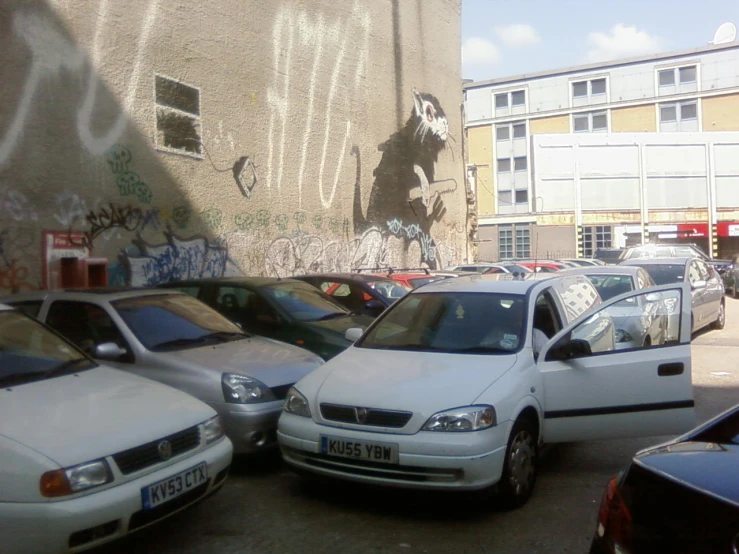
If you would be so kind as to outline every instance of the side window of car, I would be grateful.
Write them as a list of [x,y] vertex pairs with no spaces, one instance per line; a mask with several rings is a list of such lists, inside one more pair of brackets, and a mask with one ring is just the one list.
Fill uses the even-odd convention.
[[701,281],[702,280],[708,281],[712,276],[711,268],[708,267],[708,265],[701,261],[696,261]]
[[55,301],[50,305],[46,320],[47,324],[60,333],[90,356],[95,356],[95,347],[105,343],[113,343],[127,352],[121,359],[121,362],[133,363],[134,357],[130,347],[117,326],[105,309],[95,304],[77,301]]
[[656,286],[655,282],[646,270],[639,268],[637,271],[637,280],[639,289],[645,288],[653,286]]
[[7,304],[13,307],[19,311],[33,318],[37,318],[41,308],[43,301],[30,301],[8,302]]
[[551,291],[547,290],[539,294],[535,303],[533,322],[533,327],[543,332],[547,338],[551,338],[562,329],[562,323],[560,316],[553,299]]
[[689,274],[689,279],[690,283],[694,283],[702,279],[700,270],[698,264],[698,262],[694,260],[694,261],[690,262],[688,274]]
[[547,360],[563,360],[628,350],[651,348],[678,343],[680,336],[680,323],[681,289],[672,289],[656,293],[644,293],[634,296],[635,301],[632,305],[640,308],[626,310],[618,303],[599,310],[578,325],[553,346],[547,355]]
[[216,301],[216,309],[225,316],[233,321],[240,321],[246,317],[246,313],[250,311],[254,311],[254,305],[257,295],[253,291],[240,287],[219,286]]
[[575,280],[568,282],[566,286],[560,290],[560,295],[566,314],[567,321],[573,321],[583,313],[601,301],[598,291],[586,277],[581,280]]

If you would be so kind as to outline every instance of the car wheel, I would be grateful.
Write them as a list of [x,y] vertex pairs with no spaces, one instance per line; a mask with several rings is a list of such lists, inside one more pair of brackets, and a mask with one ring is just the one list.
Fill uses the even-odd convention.
[[712,327],[713,329],[718,330],[724,329],[726,316],[725,315],[725,303],[722,301],[719,308],[719,313],[717,319],[713,322]]
[[511,432],[506,451],[506,457],[504,462],[503,473],[499,486],[499,494],[504,505],[508,508],[514,509],[523,506],[528,500],[532,494],[537,476],[538,462],[538,434],[535,426],[530,417],[523,416],[516,421]]
[[737,289],[737,283],[735,279],[734,282],[732,289],[732,297],[735,299],[739,299],[739,292]]

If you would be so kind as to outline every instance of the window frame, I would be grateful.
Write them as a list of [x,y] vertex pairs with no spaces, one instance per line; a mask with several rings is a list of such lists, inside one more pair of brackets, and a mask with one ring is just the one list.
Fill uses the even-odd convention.
[[[597,110],[586,111],[573,113],[570,119],[571,131],[573,133],[606,133],[610,132],[610,109],[599,109]],[[594,129],[593,124],[594,118],[601,115],[606,117],[606,127],[604,128]],[[587,130],[577,130],[575,121],[582,120],[587,117],[588,126]]]
[[[658,132],[699,132],[702,128],[701,105],[701,97],[663,102],[656,102],[655,107]],[[695,105],[695,117],[685,118],[682,117],[682,110],[684,105]],[[674,108],[676,120],[662,120],[662,112],[663,108]],[[681,129],[682,122],[692,122],[695,121],[697,126],[697,130],[685,130]],[[662,131],[662,123],[675,123],[677,126],[677,131]]]
[[[583,226],[583,257],[590,258],[593,256],[594,252],[600,249],[610,249],[613,242],[613,226],[609,225],[590,225],[588,226]],[[608,237],[606,243],[606,236]]]
[[[155,129],[154,136],[155,149],[164,152],[177,154],[201,160],[204,159],[205,154],[202,143],[204,135],[203,122],[203,97],[201,88],[193,84],[158,73],[154,73],[154,85],[152,89],[153,101],[153,116]],[[160,133],[158,119],[159,110],[165,111],[187,117],[195,118],[196,128],[199,133],[200,140],[198,142],[196,152],[192,152],[182,148],[175,148],[165,145],[160,139]],[[164,104],[159,103],[157,97],[157,79],[162,79],[176,83],[198,91],[197,114]]]
[[[679,64],[666,67],[659,67],[655,69],[657,74],[656,77],[657,90],[669,87],[677,87],[682,85],[686,85],[694,83],[698,85],[700,77],[699,70],[700,65],[698,61],[691,63]],[[682,70],[692,68],[695,70],[695,79],[687,81],[682,81],[681,76]],[[662,84],[661,79],[662,75],[667,74],[672,72],[672,82],[667,84]]]

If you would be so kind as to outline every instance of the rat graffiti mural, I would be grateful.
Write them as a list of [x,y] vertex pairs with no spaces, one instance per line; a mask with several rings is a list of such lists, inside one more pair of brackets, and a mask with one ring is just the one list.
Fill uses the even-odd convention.
[[442,195],[455,191],[457,186],[455,179],[435,180],[435,168],[439,155],[447,146],[447,142],[451,137],[447,118],[436,96],[413,89],[414,104],[409,118],[404,126],[377,147],[383,156],[373,173],[374,179],[365,216],[362,210],[361,192],[359,182],[361,163],[358,151],[351,152],[357,157],[358,170],[354,202],[354,231],[357,236],[374,225],[383,227],[388,233],[401,239],[406,253],[411,242],[417,242],[421,247],[421,262],[432,268],[438,268],[435,245],[430,231],[433,224],[441,220],[446,212]]

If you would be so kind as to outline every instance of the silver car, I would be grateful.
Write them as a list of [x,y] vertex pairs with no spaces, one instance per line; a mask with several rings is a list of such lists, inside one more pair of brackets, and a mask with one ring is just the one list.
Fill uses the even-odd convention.
[[267,338],[249,335],[214,310],[187,294],[164,290],[104,289],[44,291],[7,297],[0,300],[46,323],[94,358],[110,366],[158,381],[188,393],[213,407],[224,420],[227,435],[233,443],[235,453],[250,453],[275,447],[277,422],[286,393],[292,385],[324,362],[321,358],[301,348]]
[[[656,295],[643,295],[625,300],[614,305],[609,312],[616,328],[616,349],[638,348],[655,344],[662,344],[677,337],[668,337],[669,315],[672,303]],[[641,290],[656,285],[648,273],[644,268],[628,266],[593,266],[559,271],[563,274],[576,274],[585,275],[593,284],[604,301],[628,292]]]
[[715,329],[723,329],[725,325],[725,307],[724,286],[721,278],[713,267],[700,258],[648,258],[644,259],[631,259],[621,264],[641,267],[647,270],[657,285],[686,282],[690,283],[692,294],[692,331],[695,332],[709,325]]

